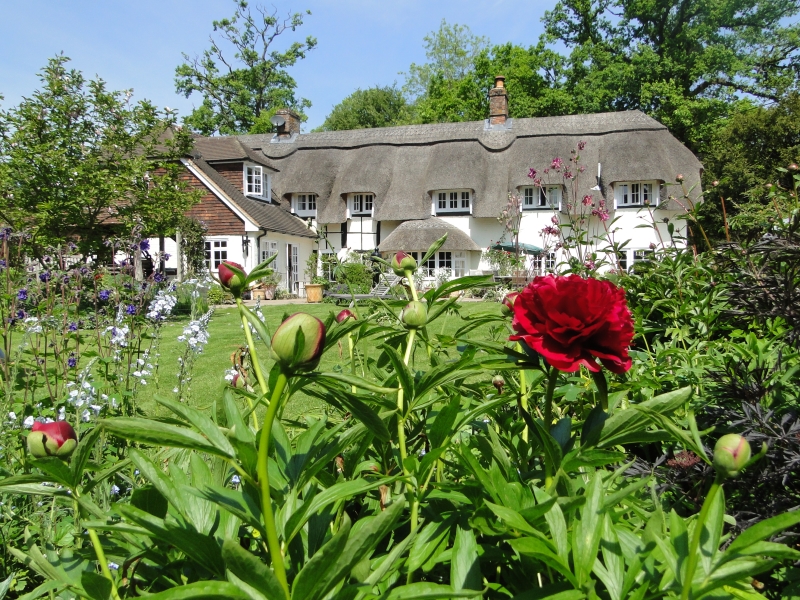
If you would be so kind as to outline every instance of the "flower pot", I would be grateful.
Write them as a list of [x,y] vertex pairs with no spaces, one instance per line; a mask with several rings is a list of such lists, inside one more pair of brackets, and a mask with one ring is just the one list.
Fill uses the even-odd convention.
[[266,299],[265,290],[261,289],[256,289],[252,290],[252,299],[255,300],[264,300]]
[[306,298],[308,303],[318,303],[322,302],[323,294],[323,290],[324,286],[320,284],[306,284],[305,287],[306,294]]
[[276,285],[269,285],[264,288],[265,300],[273,300],[275,296],[275,294],[277,287]]

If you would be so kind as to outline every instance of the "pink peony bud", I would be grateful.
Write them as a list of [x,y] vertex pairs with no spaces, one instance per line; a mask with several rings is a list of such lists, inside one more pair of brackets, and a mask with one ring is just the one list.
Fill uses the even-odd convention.
[[736,434],[728,434],[721,437],[715,445],[713,456],[713,466],[717,472],[728,477],[734,477],[738,475],[751,458],[751,449],[749,443],[743,436]]
[[[218,273],[221,285],[233,294],[236,299],[240,297],[245,285],[246,274],[243,268],[240,264],[229,261],[224,261],[219,266]],[[242,273],[240,273],[228,267],[233,267]]]
[[677,174],[675,180],[676,178],[676,182],[680,182],[679,183],[684,181],[684,176],[681,174]]
[[400,251],[393,256],[391,266],[396,275],[401,276],[406,275],[406,271],[414,272],[416,270],[417,266],[416,260],[410,255],[402,251]]
[[350,318],[357,319],[354,313],[353,313],[348,309],[344,309],[337,315],[335,319],[336,319],[337,323],[341,323],[345,321]]
[[502,302],[501,310],[504,315],[509,316],[513,314],[514,303],[519,294],[518,292],[510,292],[503,297]]
[[417,301],[412,301],[403,308],[400,315],[401,320],[408,329],[417,329],[423,327],[427,322],[427,308],[424,303]]
[[[316,367],[319,362],[325,343],[326,332],[324,324],[317,318],[306,313],[295,313],[286,319],[273,334],[271,352],[274,359],[284,367],[293,370],[310,370]],[[298,347],[298,334],[302,330],[302,347]]]
[[27,438],[27,446],[32,455],[38,458],[50,456],[56,456],[62,458],[68,458],[77,447],[77,436],[72,426],[64,421],[47,423],[35,422]]
[[492,382],[498,393],[498,394],[502,394],[505,382],[502,376],[497,375],[493,377]]

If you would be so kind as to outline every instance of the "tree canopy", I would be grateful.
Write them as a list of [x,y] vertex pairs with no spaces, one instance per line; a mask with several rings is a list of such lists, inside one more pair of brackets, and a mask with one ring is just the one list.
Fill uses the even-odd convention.
[[14,229],[27,232],[34,255],[46,246],[75,240],[86,255],[102,250],[104,240],[110,233],[126,233],[137,227],[145,235],[168,233],[196,198],[180,180],[181,165],[176,159],[188,153],[192,142],[188,132],[176,127],[176,113],[158,109],[146,101],[132,102],[132,91],[109,91],[101,79],[86,81],[80,72],[67,69],[68,57],[59,56],[50,60],[40,74],[41,87],[17,106],[0,112],[0,219]]
[[283,50],[275,49],[276,40],[288,31],[293,32],[303,24],[303,14],[294,13],[283,19],[278,17],[277,9],[270,13],[262,7],[255,7],[255,15],[245,0],[234,0],[237,9],[232,17],[213,22],[213,29],[219,36],[210,35],[210,47],[199,56],[183,55],[185,62],[176,68],[176,90],[188,98],[197,91],[202,97],[202,104],[184,119],[184,124],[205,135],[215,134],[259,133],[272,130],[269,119],[277,109],[292,108],[304,118],[303,110],[311,105],[310,101],[296,96],[296,83],[287,70],[316,46],[316,39],[310,36],[301,42],[295,41]]
[[353,129],[383,127],[407,123],[409,118],[408,105],[402,92],[395,86],[376,87],[364,90],[358,89],[333,108],[323,124],[318,130],[323,131],[349,130]]

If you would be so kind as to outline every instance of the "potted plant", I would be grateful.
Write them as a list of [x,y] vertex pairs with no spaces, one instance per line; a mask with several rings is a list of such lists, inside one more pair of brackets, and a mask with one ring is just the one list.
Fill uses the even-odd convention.
[[280,281],[280,276],[275,272],[274,272],[259,279],[257,285],[253,291],[253,299],[273,300],[275,297],[276,290]]
[[323,295],[323,291],[328,282],[326,278],[319,276],[313,276],[310,283],[305,284],[306,298],[308,303],[318,303],[322,302]]

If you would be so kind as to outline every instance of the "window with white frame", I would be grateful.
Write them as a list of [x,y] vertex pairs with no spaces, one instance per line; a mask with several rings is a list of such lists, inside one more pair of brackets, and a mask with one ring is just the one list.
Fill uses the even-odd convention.
[[614,184],[615,194],[615,203],[617,208],[652,206],[657,206],[658,202],[658,182],[619,182]]
[[228,259],[227,248],[227,240],[204,240],[205,260],[205,265],[207,269],[216,271],[221,263]]
[[546,255],[545,260],[545,268],[547,272],[554,272],[556,267],[556,256],[554,252],[551,252]]
[[453,275],[456,277],[464,277],[467,271],[466,264],[466,252],[462,251],[457,252],[453,252]]
[[522,206],[523,210],[547,209],[554,210],[560,210],[561,196],[561,186],[535,186],[522,188]]
[[648,261],[652,260],[654,257],[654,251],[649,249],[644,249],[640,250],[633,250],[633,261],[634,265]]
[[449,212],[462,212],[469,213],[471,209],[471,190],[450,190],[448,191],[440,191],[434,193],[435,205],[436,213],[439,214]]
[[262,197],[267,197],[267,191],[266,178],[263,167],[259,165],[245,165],[244,170],[244,186],[245,194]]
[[292,198],[292,208],[295,213],[300,216],[309,216],[314,217],[316,216],[317,202],[317,198],[316,194],[294,194]]
[[[262,262],[277,254],[278,252],[278,242],[276,241],[265,240],[262,244],[261,255],[261,262]],[[276,264],[274,260],[271,268],[276,268]]]
[[374,194],[360,193],[350,194],[349,201],[349,209],[352,215],[372,215],[374,203]]
[[623,250],[617,253],[618,261],[618,266],[620,271],[627,271],[628,267],[628,255],[627,250]]

